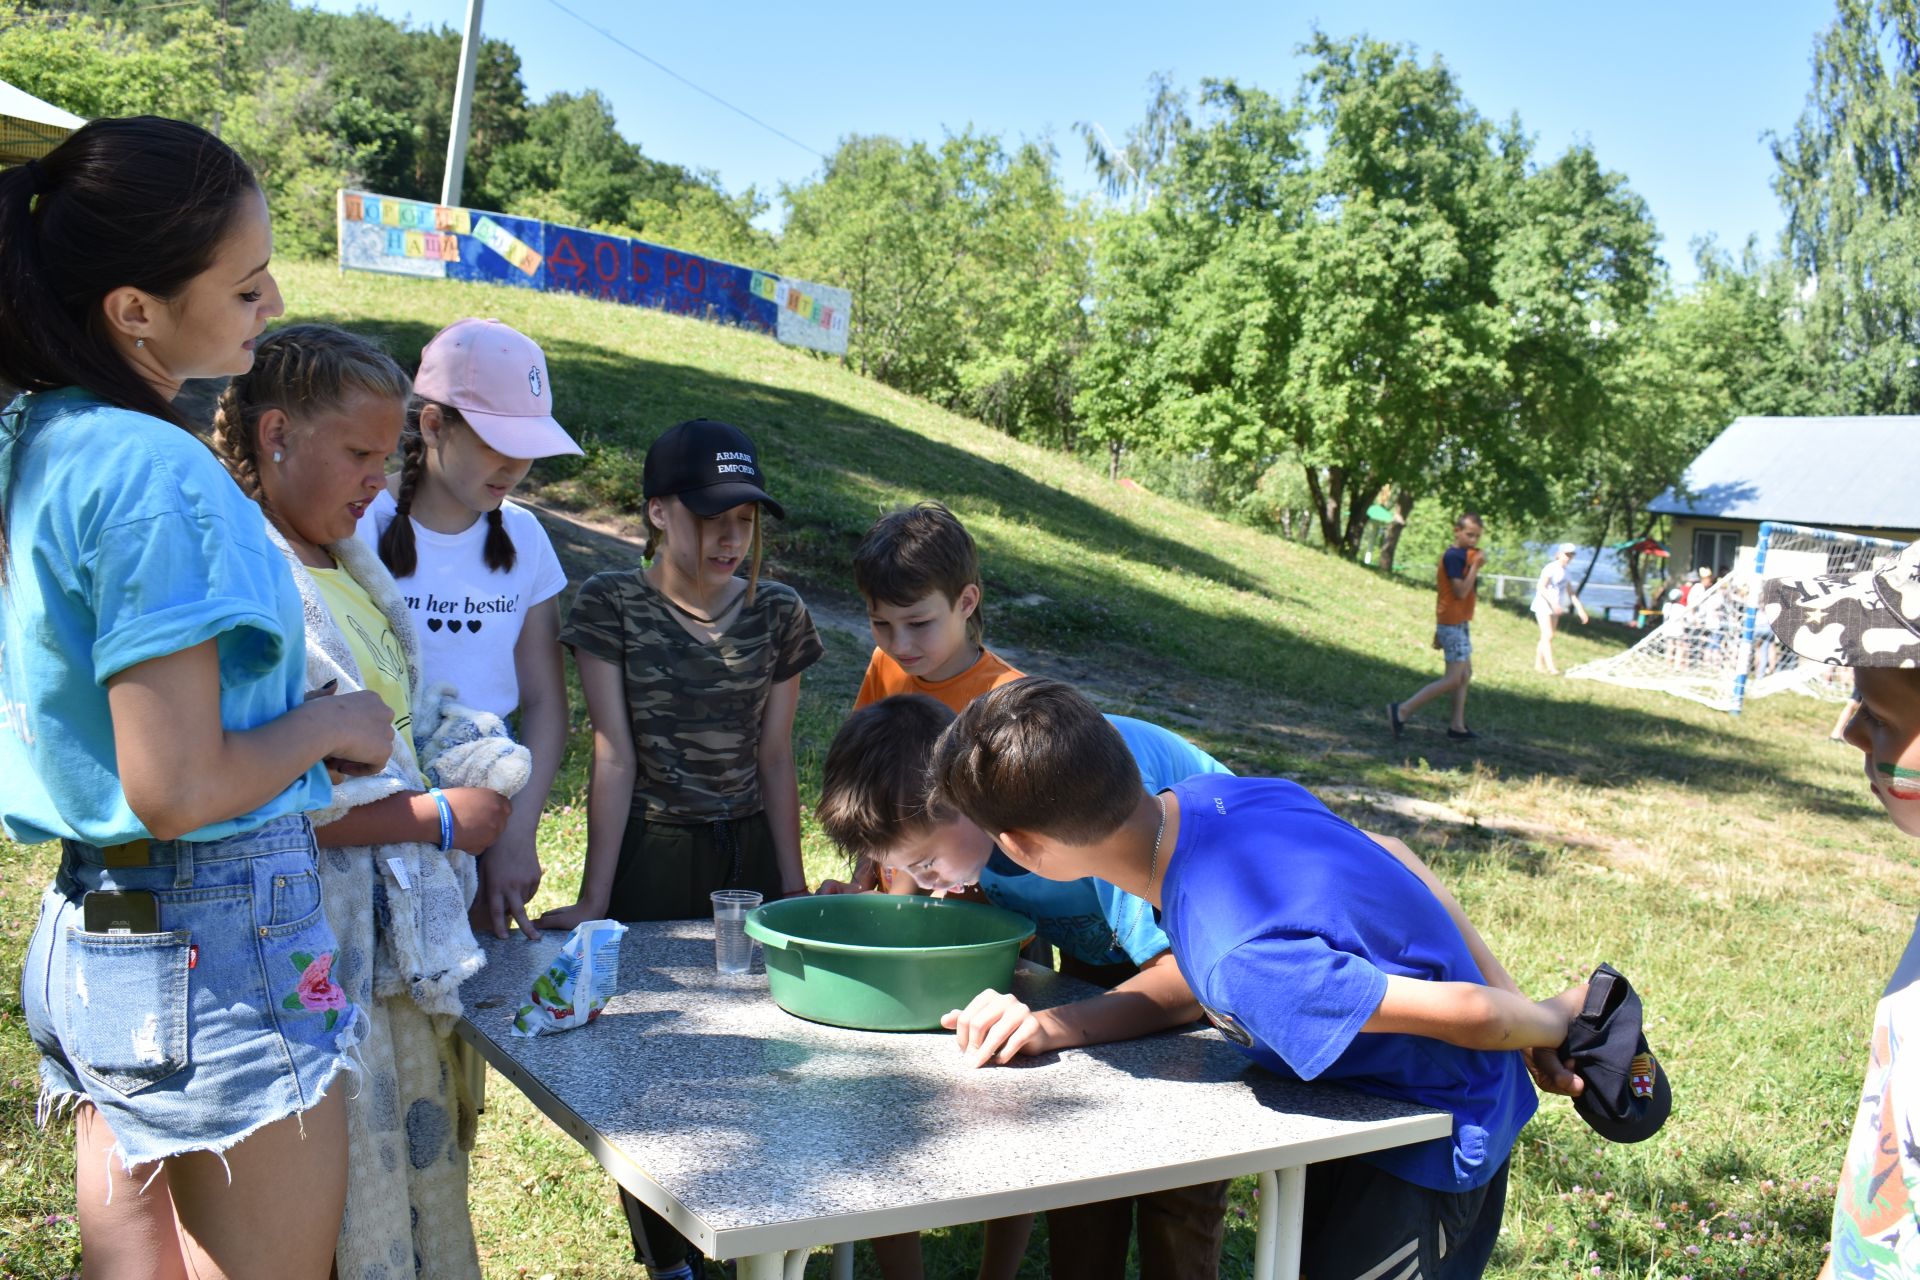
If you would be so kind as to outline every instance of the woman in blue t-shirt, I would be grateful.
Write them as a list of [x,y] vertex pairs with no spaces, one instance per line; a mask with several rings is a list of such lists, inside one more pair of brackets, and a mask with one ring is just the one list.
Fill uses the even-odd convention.
[[321,911],[308,811],[330,798],[328,771],[378,768],[391,751],[391,714],[373,692],[305,700],[301,602],[284,561],[269,548],[262,518],[171,404],[185,379],[245,373],[261,330],[283,307],[268,266],[272,237],[265,201],[245,163],[218,139],[187,123],[145,117],[89,123],[43,159],[0,173],[0,380],[24,389],[0,419],[0,825],[17,841],[62,840],[61,867],[44,900],[23,968],[22,1005],[41,1058],[41,1117],[72,1107],[76,1118],[76,1200],[89,1276],[328,1275],[342,1209],[346,1162],[340,1078],[362,1030],[357,1010],[331,975],[336,940]]

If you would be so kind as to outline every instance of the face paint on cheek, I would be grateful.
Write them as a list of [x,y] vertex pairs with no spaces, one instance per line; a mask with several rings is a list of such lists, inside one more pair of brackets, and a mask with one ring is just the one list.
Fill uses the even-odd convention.
[[1884,787],[1890,795],[1903,800],[1920,800],[1920,769],[1913,769],[1885,762],[1876,762],[1875,768],[1882,776]]

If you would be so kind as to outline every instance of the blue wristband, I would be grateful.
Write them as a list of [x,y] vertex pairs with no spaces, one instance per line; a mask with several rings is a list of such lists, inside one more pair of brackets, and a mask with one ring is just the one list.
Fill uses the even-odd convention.
[[438,810],[440,826],[440,838],[439,847],[442,852],[452,851],[454,844],[454,827],[451,807],[440,787],[430,787],[427,793],[434,801]]

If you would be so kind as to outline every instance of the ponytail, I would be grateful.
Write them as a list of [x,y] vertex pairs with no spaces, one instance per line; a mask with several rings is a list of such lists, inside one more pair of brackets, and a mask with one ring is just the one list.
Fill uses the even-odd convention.
[[[377,541],[379,556],[396,579],[411,577],[418,569],[417,545],[410,514],[416,492],[427,471],[425,438],[420,428],[420,417],[426,404],[438,405],[444,426],[469,426],[453,406],[416,396],[409,404],[407,426],[401,441],[402,461],[395,516]],[[517,550],[505,526],[501,508],[486,513],[487,531],[483,547],[483,560],[489,570],[508,573],[517,562]]]
[[[133,287],[162,300],[172,299],[211,264],[245,198],[258,198],[258,182],[239,155],[209,132],[182,121],[146,116],[92,121],[40,159],[0,171],[0,381],[24,392],[75,386],[110,404],[187,428],[186,418],[119,353],[110,340],[99,304],[114,288]],[[0,582],[5,576],[5,505],[8,495],[0,492]]]

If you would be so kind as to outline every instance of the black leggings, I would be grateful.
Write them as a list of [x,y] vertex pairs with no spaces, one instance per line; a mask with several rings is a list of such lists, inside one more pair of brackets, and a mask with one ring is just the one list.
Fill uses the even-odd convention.
[[[777,898],[783,886],[770,827],[764,814],[697,825],[650,821],[637,812],[625,831],[607,916],[621,922],[711,918],[711,891],[726,888],[759,890],[769,902]],[[694,1258],[698,1276],[698,1252],[668,1222],[622,1188],[619,1196],[629,1224],[635,1258],[657,1274]]]

